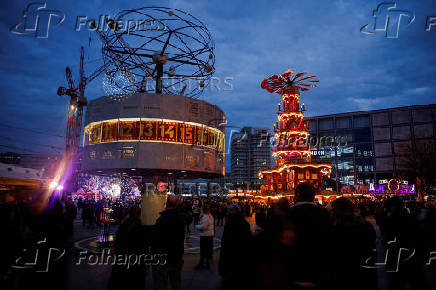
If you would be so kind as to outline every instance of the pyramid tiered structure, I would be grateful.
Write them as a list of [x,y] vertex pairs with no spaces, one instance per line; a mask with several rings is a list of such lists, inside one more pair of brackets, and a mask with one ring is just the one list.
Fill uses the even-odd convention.
[[275,193],[292,193],[292,191],[298,183],[307,182],[312,182],[317,189],[322,186],[323,176],[329,176],[332,168],[331,164],[311,163],[311,150],[309,142],[310,133],[308,131],[309,127],[308,122],[304,120],[304,114],[305,108],[304,104],[300,105],[300,91],[308,90],[308,87],[315,87],[318,80],[313,80],[314,76],[304,76],[306,73],[293,74],[292,70],[287,70],[283,75],[275,75],[262,81],[262,88],[267,89],[269,92],[281,94],[282,103],[278,105],[278,120],[274,125],[274,140],[272,146],[275,168],[258,172],[260,179],[266,178],[266,186],[263,187],[263,191]]

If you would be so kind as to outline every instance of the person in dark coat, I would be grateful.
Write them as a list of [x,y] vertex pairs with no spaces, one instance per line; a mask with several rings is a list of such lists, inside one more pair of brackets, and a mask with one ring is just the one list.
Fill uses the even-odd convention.
[[[385,213],[380,219],[380,226],[385,246],[392,253],[399,253],[401,248],[405,249],[403,255],[399,261],[397,256],[393,254],[388,257],[386,268],[390,270],[388,274],[388,285],[390,290],[399,290],[406,289],[409,283],[409,289],[423,290],[427,289],[424,273],[428,256],[428,252],[426,252],[423,243],[425,239],[423,235],[422,229],[416,219],[405,209],[403,201],[397,197],[393,197],[385,201]],[[407,260],[406,258],[410,255],[411,251],[416,251]]]
[[157,290],[166,290],[169,281],[172,289],[175,290],[181,289],[181,274],[184,261],[183,260],[184,249],[185,229],[185,215],[178,209],[179,199],[175,196],[169,196],[167,200],[166,209],[160,213],[160,216],[157,220],[155,226],[155,239],[153,243],[153,250],[155,254],[166,255],[166,264],[152,265],[152,273],[154,289]]
[[250,258],[252,249],[252,235],[249,223],[244,218],[238,205],[234,204],[229,206],[227,210],[228,216],[228,222],[225,224],[221,242],[219,265],[219,273],[223,279],[223,285],[224,289],[244,289],[247,285],[247,281],[252,281],[249,276],[253,274],[251,269],[252,263]]
[[219,226],[223,226],[224,222],[225,211],[224,206],[221,202],[220,202],[217,208],[216,213],[216,225]]
[[354,289],[358,290],[377,289],[377,270],[373,268],[368,268],[362,267],[367,259],[375,256],[373,250],[375,247],[376,233],[372,226],[357,214],[355,207],[351,201],[343,196],[332,203],[333,227],[332,253],[334,268],[332,285],[339,290]]
[[186,234],[190,234],[191,233],[190,226],[193,221],[192,207],[188,202],[184,202],[180,207],[185,217]]
[[82,218],[82,226],[85,227],[86,225],[87,219],[88,221],[89,210],[89,206],[88,202],[85,201],[82,205],[81,220]]
[[[135,255],[139,256],[145,254],[147,250],[146,241],[144,236],[144,232],[140,218],[140,209],[137,207],[133,207],[129,209],[129,213],[127,218],[120,226],[116,234],[116,237],[114,245],[114,253],[116,256],[121,255],[127,255],[125,256]],[[108,288],[109,290],[124,289],[145,289],[146,265],[141,261],[128,266],[122,263],[117,263],[113,266]]]
[[251,278],[252,279],[256,289],[263,290],[270,290],[293,289],[294,271],[295,242],[296,238],[295,234],[295,230],[288,216],[289,208],[289,202],[285,199],[281,199],[276,202],[272,202],[268,215],[256,214],[256,221],[260,227],[259,227],[255,236],[253,249],[255,249],[256,257],[253,263],[255,268]]
[[[295,196],[294,198],[295,204],[289,211],[289,218],[295,232],[296,237],[295,246],[295,256],[292,262],[294,264],[291,268],[295,269],[293,273],[294,284],[297,289],[324,288],[329,282],[329,267],[330,259],[328,250],[331,244],[331,235],[332,227],[331,220],[328,213],[314,203],[315,193],[315,187],[310,183],[299,183],[295,189]],[[326,250],[319,250],[321,248]]]

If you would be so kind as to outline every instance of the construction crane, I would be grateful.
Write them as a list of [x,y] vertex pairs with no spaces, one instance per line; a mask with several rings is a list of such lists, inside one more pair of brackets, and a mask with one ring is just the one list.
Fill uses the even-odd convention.
[[[113,61],[107,61],[98,69],[88,77],[85,77],[84,70],[84,48],[82,45],[81,49],[80,60],[79,83],[78,87],[75,86],[72,76],[71,68],[66,67],[66,79],[69,86],[68,88],[62,87],[62,86],[58,88],[57,93],[59,96],[66,95],[70,97],[70,102],[68,112],[68,117],[66,135],[66,156],[69,157],[73,156],[77,151],[79,147],[82,121],[83,117],[83,107],[87,105],[87,99],[85,96],[85,86],[97,77],[111,65]],[[108,44],[107,36],[102,32],[97,29],[97,33],[104,44]],[[123,67],[123,61],[121,57],[117,56],[115,65]],[[95,20],[91,20],[91,25],[96,25]],[[123,41],[121,38],[119,41]],[[125,42],[122,43],[127,45]]]
[[88,77],[85,77],[84,72],[84,48],[82,45],[81,49],[80,60],[79,83],[78,87],[75,86],[72,76],[71,68],[66,67],[66,77],[69,87],[67,88],[60,86],[57,91],[58,96],[66,95],[70,97],[70,102],[68,112],[68,117],[66,135],[66,156],[69,157],[73,156],[78,150],[79,146],[83,112],[83,107],[87,105],[87,99],[85,96],[85,87],[89,83],[103,72],[110,65],[107,62]]

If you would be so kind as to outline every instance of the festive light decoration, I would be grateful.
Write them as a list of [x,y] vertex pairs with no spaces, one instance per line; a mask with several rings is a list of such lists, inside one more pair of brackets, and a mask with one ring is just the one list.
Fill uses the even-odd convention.
[[305,76],[305,72],[293,75],[293,71],[289,68],[283,75],[274,75],[262,81],[261,87],[272,93],[276,93],[281,94],[282,103],[278,105],[278,120],[274,126],[274,138],[272,148],[275,165],[275,169],[260,171],[258,175],[260,179],[267,178],[267,183],[266,190],[274,192],[290,192],[299,183],[307,181],[312,183],[317,187],[321,186],[323,176],[329,176],[331,171],[331,164],[317,164],[311,163],[311,150],[309,142],[310,133],[308,132],[309,126],[308,122],[304,121],[304,115],[305,107],[303,103],[300,107],[300,96],[299,91],[307,91],[309,87],[315,87],[319,81],[312,78],[316,76]]
[[306,72],[298,73],[293,76],[293,69],[288,69],[284,74],[278,75],[274,75],[262,81],[261,86],[264,90],[265,89],[271,93],[277,93],[285,96],[284,98],[288,97],[288,94],[294,94],[299,91],[307,91],[311,87],[315,87],[319,80],[313,80],[314,76],[308,76],[304,77],[305,74],[307,74]]
[[400,184],[399,180],[394,178],[394,179],[389,180],[388,185],[388,189],[392,192],[398,192],[399,188],[400,188]]
[[140,196],[140,191],[136,180],[130,177],[126,176],[100,176],[92,175],[82,177],[80,181],[81,187],[78,192],[79,195],[85,195],[91,198],[98,199],[103,197],[108,198],[118,198],[122,196],[127,198]]
[[111,187],[112,189],[112,196],[116,197],[120,196],[121,192],[121,188],[119,184],[118,183],[114,183],[114,185],[113,183]]

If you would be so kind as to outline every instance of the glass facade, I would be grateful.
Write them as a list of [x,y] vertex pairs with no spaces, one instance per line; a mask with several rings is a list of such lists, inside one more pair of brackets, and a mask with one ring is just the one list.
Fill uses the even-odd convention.
[[358,158],[360,159],[356,159],[356,168],[357,172],[373,172],[374,168],[373,163],[374,165],[374,162],[372,158]]
[[331,118],[326,118],[328,119],[323,119],[319,120],[319,130],[330,130],[334,128],[333,123],[333,119]]
[[349,117],[342,117],[340,118],[336,118],[336,128],[342,128],[346,129],[351,128],[351,120],[353,120]]
[[359,157],[368,157],[373,156],[373,152],[372,145],[371,143],[366,143],[364,144],[357,144],[355,145],[356,149],[356,156]]
[[349,157],[353,157],[354,153],[354,146],[350,145],[352,146],[338,146],[336,149],[337,153],[337,157],[344,157],[342,158]]
[[339,189],[340,185],[379,183],[400,176],[403,166],[399,160],[405,156],[419,151],[424,147],[426,152],[434,154],[436,150],[436,104],[422,106],[414,106],[364,112],[355,112],[314,117],[309,117],[311,136],[318,141],[312,144],[312,161],[331,162],[333,166],[331,178],[335,180]]
[[369,115],[356,115],[358,116],[354,116],[354,128],[370,127],[370,119]]
[[371,129],[369,128],[360,128],[362,129],[357,129],[353,130],[353,141],[357,143],[364,142],[370,142],[371,140]]

